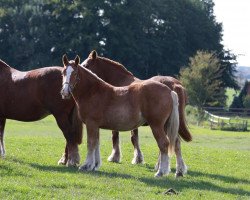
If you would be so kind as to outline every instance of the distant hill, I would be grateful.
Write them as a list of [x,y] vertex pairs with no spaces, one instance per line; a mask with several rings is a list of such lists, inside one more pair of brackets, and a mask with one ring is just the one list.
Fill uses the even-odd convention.
[[238,74],[237,72],[237,77],[238,75],[244,77],[246,79],[250,79],[250,65],[249,67],[245,66],[238,66],[237,68]]
[[243,86],[245,82],[247,79],[250,80],[250,65],[249,67],[245,66],[239,66],[236,68],[237,70],[236,76],[238,81],[241,86]]

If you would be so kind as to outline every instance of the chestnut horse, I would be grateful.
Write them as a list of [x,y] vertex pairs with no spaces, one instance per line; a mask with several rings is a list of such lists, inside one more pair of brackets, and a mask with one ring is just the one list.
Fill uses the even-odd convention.
[[[87,58],[81,65],[95,73],[95,74],[106,82],[114,86],[126,86],[131,84],[135,82],[142,81],[137,78],[122,65],[119,63],[103,57],[99,57],[96,52],[97,51],[92,51]],[[179,99],[179,121],[180,119],[179,135],[186,141],[191,141],[192,137],[187,127],[185,117],[185,107],[187,99],[186,91],[178,80],[172,77],[168,76],[155,76],[150,79],[167,85],[170,89],[175,91],[178,95]],[[132,161],[133,164],[139,163],[143,163],[143,155],[140,149],[139,144],[138,133],[138,129],[134,129],[131,133],[131,140],[134,147],[134,157]],[[176,177],[181,176],[187,172],[187,168],[183,160],[181,152],[180,139],[178,138],[176,142],[176,147],[175,152],[177,160],[176,161]],[[116,162],[120,161],[119,133],[118,131],[112,131],[113,149],[111,154],[108,159],[109,161]]]
[[73,60],[69,61],[64,54],[63,59],[64,68],[63,73],[63,84],[61,93],[64,99],[72,95],[78,108],[80,119],[86,124],[87,132],[87,145],[88,151],[86,159],[84,163],[79,169],[85,171],[97,170],[101,164],[99,145],[99,128],[121,131],[125,131],[134,129],[142,125],[147,122],[151,128],[157,143],[160,150],[158,172],[154,175],[157,177],[168,174],[170,169],[168,153],[174,151],[176,140],[178,136],[179,122],[178,101],[178,97],[176,93],[163,84],[151,80],[147,80],[134,83],[124,87],[115,87],[105,82],[94,74],[89,70],[79,65],[80,59],[78,56]]
[[82,124],[78,117],[77,112],[73,99],[69,100],[63,100],[60,94],[62,77],[62,67],[47,67],[24,72],[19,71],[9,66],[4,62],[0,59],[0,137],[0,154],[3,158],[5,156],[4,137],[4,131],[6,119],[10,119],[27,122],[39,120],[51,114],[54,116],[59,127],[62,131],[66,140],[65,153],[59,161],[58,164],[66,164],[69,166],[78,164],[80,159],[78,152],[78,144],[80,144],[82,139]]

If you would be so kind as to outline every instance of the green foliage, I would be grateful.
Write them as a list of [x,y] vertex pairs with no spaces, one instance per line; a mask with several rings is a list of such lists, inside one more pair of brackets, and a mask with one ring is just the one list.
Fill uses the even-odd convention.
[[[249,83],[250,82],[246,81],[238,96],[235,96],[231,105],[230,104],[230,108],[248,108],[244,106],[244,102],[247,95],[247,90]],[[246,104],[247,105],[248,105],[247,101]]]
[[245,97],[243,101],[243,104],[245,108],[250,109],[250,95],[248,95],[246,96]]
[[[240,132],[236,134],[224,131],[212,131],[208,129],[191,126],[190,129],[195,139],[190,143],[182,143],[182,150],[184,159],[189,168],[186,176],[177,180],[174,177],[175,165],[175,156],[171,160],[171,164],[172,172],[167,176],[159,179],[153,178],[154,170],[154,165],[157,159],[158,153],[158,148],[149,128],[145,127],[140,128],[140,137],[141,147],[144,154],[146,163],[142,165],[132,165],[131,161],[133,154],[133,149],[130,140],[129,132],[121,133],[123,155],[122,164],[108,163],[106,159],[111,151],[111,135],[110,131],[101,130],[101,154],[103,163],[99,171],[83,173],[74,168],[67,168],[63,166],[58,166],[57,162],[61,155],[65,143],[62,134],[57,127],[54,119],[50,117],[41,121],[30,123],[24,123],[8,120],[7,123],[5,146],[6,146],[7,154],[5,159],[0,158],[0,175],[1,179],[0,190],[1,199],[97,199],[178,199],[182,200],[191,199],[249,199],[250,193],[250,187],[249,180],[250,174],[249,163],[246,162],[250,155],[250,134]],[[86,155],[86,134],[83,143],[80,148],[80,153],[83,161]],[[180,193],[176,196],[167,196],[162,193],[171,188]]]
[[226,98],[225,93],[225,89],[222,84],[222,75],[223,71],[221,68],[220,62],[215,53],[211,53],[200,51],[199,50],[194,57],[190,58],[190,62],[188,67],[183,68],[180,73],[180,79],[184,86],[186,87],[189,98],[189,103],[193,106],[197,106],[201,115],[202,112],[202,107],[207,106],[224,106]]
[[228,55],[221,44],[220,45],[222,28],[221,24],[216,22],[213,12],[213,1],[209,0],[126,0],[119,1],[87,0],[82,1],[78,0],[45,0],[41,1],[37,0],[6,0],[0,2],[0,52],[1,58],[11,65],[23,70],[37,67],[53,65],[61,65],[61,56],[66,52],[71,58],[78,54],[84,59],[92,49],[98,50],[99,54],[121,62],[131,71],[137,76],[141,78],[148,78],[154,75],[178,75],[181,66],[186,65],[189,57],[193,55],[197,50],[202,49],[210,51],[215,51],[221,56],[225,70],[223,75],[225,84],[229,87],[234,87],[233,77],[234,65],[232,64],[233,57]]

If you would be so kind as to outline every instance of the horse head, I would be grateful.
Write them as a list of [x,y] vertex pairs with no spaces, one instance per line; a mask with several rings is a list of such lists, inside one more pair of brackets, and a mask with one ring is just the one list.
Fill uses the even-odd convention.
[[99,57],[98,56],[96,51],[94,49],[89,55],[87,59],[84,60],[81,64],[81,66],[91,70],[92,71],[96,71],[95,69],[97,66],[96,67],[97,63],[98,62],[96,62]]
[[78,81],[79,81],[78,70],[79,65],[80,61],[80,57],[77,55],[75,59],[69,61],[66,55],[63,55],[62,59],[64,67],[63,72],[63,83],[61,93],[63,99],[69,99]]

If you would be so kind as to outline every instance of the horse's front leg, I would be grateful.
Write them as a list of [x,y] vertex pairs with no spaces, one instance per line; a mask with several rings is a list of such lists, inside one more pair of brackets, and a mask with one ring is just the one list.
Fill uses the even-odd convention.
[[143,154],[140,149],[139,143],[138,130],[139,129],[135,129],[131,131],[131,141],[134,147],[134,157],[132,161],[132,164],[139,164],[144,163],[144,159]]
[[72,130],[72,126],[69,120],[67,115],[61,115],[57,114],[59,115],[54,115],[56,119],[57,123],[59,127],[62,131],[66,140],[66,144],[65,151],[62,157],[58,162],[58,164],[63,164],[67,166],[74,166],[74,167],[78,165],[80,161],[80,156],[78,150],[78,143],[72,138],[75,133],[72,133],[71,128]]
[[98,142],[96,146],[95,153],[95,168],[94,169],[95,171],[99,169],[101,165],[100,149],[100,144],[99,139],[98,137]]
[[4,138],[4,131],[6,120],[5,118],[0,118],[0,157],[4,157],[5,155]]
[[79,168],[80,171],[91,171],[96,170],[100,167],[101,163],[99,147],[99,129],[98,127],[94,125],[86,124],[87,132],[87,146],[88,150],[86,159],[83,165],[80,167]]
[[113,148],[111,153],[109,157],[108,156],[108,161],[111,162],[115,162],[117,163],[121,161],[121,152],[119,142],[119,133],[118,131],[114,131],[113,129],[112,134],[112,140]]
[[59,161],[58,160],[58,165],[66,165],[66,164],[68,160],[68,152],[67,143],[66,141],[65,151]]

